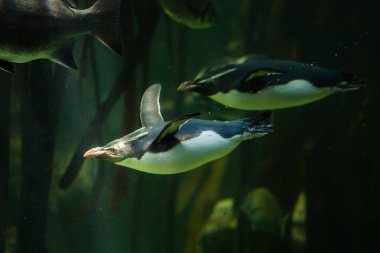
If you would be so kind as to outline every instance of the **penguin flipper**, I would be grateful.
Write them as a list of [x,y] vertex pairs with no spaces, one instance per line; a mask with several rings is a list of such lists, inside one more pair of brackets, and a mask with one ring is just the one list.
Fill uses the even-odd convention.
[[70,69],[77,70],[78,68],[75,62],[73,55],[73,49],[74,43],[75,42],[71,41],[68,43],[64,44],[61,48],[56,51],[52,53],[51,57],[49,59],[54,62],[65,67]]
[[0,69],[1,69],[9,73],[14,73],[14,68],[12,63],[10,62],[4,61],[0,61]]
[[261,68],[262,69],[257,69],[251,72],[241,81],[241,86],[240,84],[239,90],[245,92],[256,93],[262,90],[271,84],[274,84],[281,81],[283,76],[285,73],[277,69]]
[[181,116],[167,123],[161,131],[157,136],[153,142],[153,143],[158,144],[164,140],[167,140],[168,138],[172,138],[178,131],[182,125],[186,123],[187,121],[200,115],[202,113],[197,112],[196,113],[192,113]]
[[145,91],[141,101],[140,108],[140,117],[141,123],[143,127],[147,127],[162,123],[164,122],[163,118],[160,111],[159,96],[160,96],[161,86],[160,84],[154,84],[149,87]]
[[120,55],[122,50],[121,45],[119,28],[120,28],[119,22],[120,16],[120,0],[97,0],[91,8],[93,12],[97,17],[98,22],[93,31],[98,40],[111,50]]

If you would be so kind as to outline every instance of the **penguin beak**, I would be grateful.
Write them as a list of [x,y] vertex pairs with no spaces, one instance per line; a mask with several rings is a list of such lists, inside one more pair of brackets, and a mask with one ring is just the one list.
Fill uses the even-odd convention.
[[104,158],[107,154],[108,156],[109,151],[106,150],[102,147],[96,147],[87,151],[83,156],[85,158]]
[[206,84],[200,84],[195,81],[187,81],[183,83],[176,89],[180,91],[184,91],[195,92],[206,96],[210,96],[215,94],[216,92],[208,87]]
[[202,88],[200,84],[194,83],[194,81],[187,81],[180,84],[180,86],[176,89],[179,91],[196,91]]

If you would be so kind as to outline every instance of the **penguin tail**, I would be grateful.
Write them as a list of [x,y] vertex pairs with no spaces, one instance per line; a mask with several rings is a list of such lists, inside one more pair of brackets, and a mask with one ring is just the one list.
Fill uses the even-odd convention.
[[92,13],[94,13],[95,22],[95,26],[96,27],[92,28],[93,33],[97,38],[100,41],[107,47],[116,53],[121,55],[121,48],[119,23],[120,17],[120,0],[97,0],[90,8]]
[[351,74],[343,74],[344,78],[344,81],[341,82],[336,85],[336,91],[340,92],[357,90],[361,88],[366,87],[367,83],[367,81],[363,79],[360,79]]
[[269,118],[271,114],[271,111],[265,111],[253,117],[242,119],[246,126],[243,136],[244,139],[249,139],[261,137],[273,132],[273,125],[269,124],[264,124],[263,121]]

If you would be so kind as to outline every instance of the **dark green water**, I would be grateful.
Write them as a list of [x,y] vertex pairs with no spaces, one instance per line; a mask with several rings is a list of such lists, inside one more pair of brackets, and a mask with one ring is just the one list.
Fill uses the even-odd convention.
[[[214,0],[218,16],[217,24],[211,28],[195,30],[174,22],[159,10],[154,1],[123,0],[121,10],[121,38],[124,55],[116,56],[91,36],[76,39],[74,54],[79,70],[69,70],[45,60],[15,65],[15,74],[0,73],[0,252],[72,253],[87,252],[111,253],[128,252],[136,253],[251,252],[373,252],[372,246],[380,237],[378,226],[379,206],[380,158],[378,154],[380,121],[379,108],[380,25],[379,20],[380,3],[375,1],[339,0],[302,1],[298,0]],[[226,57],[240,57],[248,54],[261,54],[313,64],[354,74],[368,81],[367,87],[354,92],[335,94],[317,102],[298,107],[275,111],[272,117],[275,132],[260,139],[244,142],[226,157],[185,173],[174,175],[152,175],[94,160],[83,160],[82,154],[91,147],[103,145],[140,127],[139,116],[140,99],[146,87],[153,83],[162,83],[161,106],[163,117],[167,120],[189,112],[200,111],[205,119],[235,119],[245,117],[253,113],[230,109],[202,97],[176,91],[177,84],[192,79],[207,64],[217,63]],[[234,210],[227,205],[217,216],[209,218],[215,204],[226,197],[234,199]],[[258,193],[257,201],[247,202],[247,193],[263,187],[272,193]],[[254,229],[242,207],[250,204],[255,207]],[[213,229],[216,224],[223,228],[216,233]]]

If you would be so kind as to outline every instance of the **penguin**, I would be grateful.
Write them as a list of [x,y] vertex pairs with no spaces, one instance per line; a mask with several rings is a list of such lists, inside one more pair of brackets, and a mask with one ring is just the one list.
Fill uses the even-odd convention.
[[161,84],[155,84],[147,88],[142,98],[140,109],[141,128],[119,139],[114,140],[102,147],[96,147],[89,150],[84,154],[84,158],[97,158],[107,160],[115,164],[131,168],[143,172],[157,174],[176,174],[194,169],[208,162],[215,160],[228,154],[233,150],[243,141],[264,136],[272,131],[272,125],[260,124],[267,117],[269,113],[265,112],[256,117],[229,121],[223,121],[195,119],[201,113],[192,113],[181,116],[170,121],[164,121],[160,111],[159,97],[161,89]]
[[202,94],[228,107],[243,110],[273,110],[299,106],[322,99],[336,92],[353,91],[365,86],[365,81],[358,79],[352,75],[343,73],[309,64],[286,60],[273,59],[263,55],[255,55],[238,59],[234,62],[212,68],[207,69],[194,80],[185,82],[179,85],[178,90],[183,91],[190,91]]
[[164,12],[171,18],[178,23],[185,25],[193,29],[201,29],[208,28],[212,26],[216,23],[216,13],[214,5],[210,0],[158,0],[161,7]]
[[23,63],[32,61],[38,59],[48,59],[65,67],[73,69],[77,69],[72,53],[73,46],[75,38],[81,35],[88,34],[93,34],[104,44],[113,51],[120,54],[121,50],[121,46],[119,36],[119,0],[98,0],[90,7],[86,9],[78,9],[71,0],[30,0],[26,1],[14,0],[0,0],[0,69],[13,73],[14,71],[12,63]]

